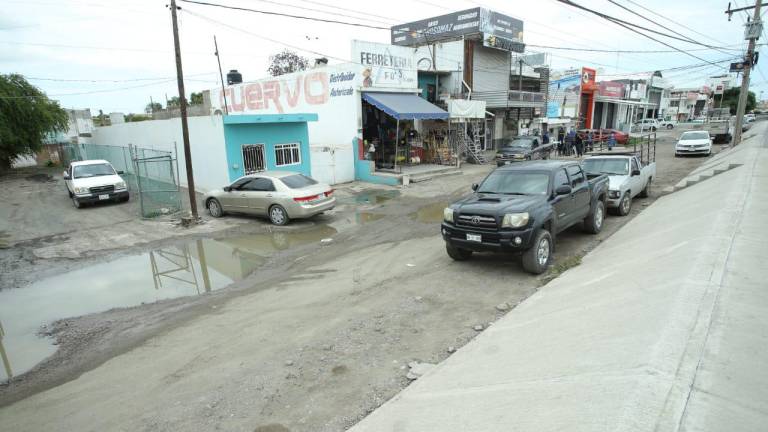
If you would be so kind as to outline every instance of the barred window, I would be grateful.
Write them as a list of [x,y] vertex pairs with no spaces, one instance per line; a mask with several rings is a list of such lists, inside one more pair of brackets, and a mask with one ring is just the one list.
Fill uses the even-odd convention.
[[301,163],[299,143],[292,143],[288,144],[281,144],[275,145],[275,164],[277,167],[300,164]]

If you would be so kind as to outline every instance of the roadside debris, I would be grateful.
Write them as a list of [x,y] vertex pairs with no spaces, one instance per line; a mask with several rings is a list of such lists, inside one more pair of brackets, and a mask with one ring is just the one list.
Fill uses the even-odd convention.
[[450,346],[447,348],[447,352],[450,354],[455,353],[456,351],[456,347],[452,346]]
[[510,309],[510,305],[508,303],[504,302],[497,305],[496,304],[496,309],[501,312],[507,311]]
[[479,324],[473,327],[474,330],[480,332],[478,331],[482,331],[484,328],[484,326]]
[[408,364],[409,370],[406,376],[409,380],[415,380],[419,378],[431,370],[437,365],[429,363],[421,363],[417,361],[413,361]]
[[286,360],[285,363],[286,366],[292,366],[294,365],[294,361],[292,360]]

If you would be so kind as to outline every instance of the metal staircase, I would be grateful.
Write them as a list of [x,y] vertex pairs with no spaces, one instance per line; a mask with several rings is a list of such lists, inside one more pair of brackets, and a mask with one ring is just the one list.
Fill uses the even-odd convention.
[[468,159],[473,159],[478,164],[486,164],[488,163],[481,148],[480,138],[477,132],[478,128],[474,126],[471,138],[464,123],[456,123],[452,136],[460,153],[465,151]]

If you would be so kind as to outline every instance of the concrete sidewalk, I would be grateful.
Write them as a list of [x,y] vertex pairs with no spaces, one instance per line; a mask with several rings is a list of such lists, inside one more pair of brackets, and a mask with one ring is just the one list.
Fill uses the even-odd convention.
[[[355,432],[458,431],[764,431],[768,426],[768,232],[765,225],[768,212],[768,149],[765,124],[757,123],[749,141],[708,161],[715,175],[704,178],[697,175],[697,181],[659,200],[586,257],[582,265],[571,270],[542,289],[433,370],[351,429]],[[719,165],[730,166],[728,170],[714,170]]]

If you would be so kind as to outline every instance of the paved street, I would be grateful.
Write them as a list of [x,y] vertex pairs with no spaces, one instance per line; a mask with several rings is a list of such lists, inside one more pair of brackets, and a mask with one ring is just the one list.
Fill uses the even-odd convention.
[[[517,259],[509,256],[480,255],[467,262],[455,263],[446,256],[437,228],[445,204],[463,194],[492,168],[466,164],[464,174],[439,178],[400,189],[351,184],[338,189],[341,206],[331,214],[278,230],[250,217],[228,217],[204,228],[213,232],[177,234],[167,222],[143,222],[136,227],[159,236],[149,246],[114,243],[114,247],[65,258],[40,256],[42,252],[55,253],[78,249],[80,235],[101,237],[93,244],[109,244],[126,236],[92,226],[38,240],[24,240],[0,253],[12,271],[2,276],[3,283],[15,283],[20,293],[28,289],[46,290],[46,275],[65,277],[78,268],[108,268],[110,262],[156,250],[185,247],[191,241],[215,239],[230,246],[226,253],[248,258],[250,275],[205,295],[179,298],[130,307],[65,320],[49,330],[59,341],[57,353],[10,386],[0,387],[0,420],[18,430],[50,429],[105,430],[119,424],[128,429],[172,430],[280,430],[276,424],[293,431],[339,430],[350,426],[408,385],[409,362],[438,363],[479,334],[474,326],[486,327],[534,293],[544,283],[578,262],[582,255],[604,241],[653,202],[663,187],[674,184],[708,158],[673,158],[672,145],[678,131],[659,133],[657,160],[660,174],[650,199],[637,200],[629,217],[610,216],[601,235],[589,236],[575,228],[561,234],[553,270],[539,278],[524,273]],[[50,213],[75,214],[57,178],[47,182],[13,178],[2,181],[48,190]],[[107,223],[118,213],[129,219],[134,207],[113,205],[88,209]],[[206,248],[207,261],[219,269],[226,258],[213,246]],[[275,248],[276,232],[287,246]],[[92,408],[102,413],[96,421],[89,413]],[[149,279],[141,290],[156,290]],[[24,215],[25,203],[18,202],[17,211]],[[23,219],[10,219],[10,224],[20,224]],[[107,277],[105,284],[121,283]],[[135,401],[126,410],[126,400]]]

